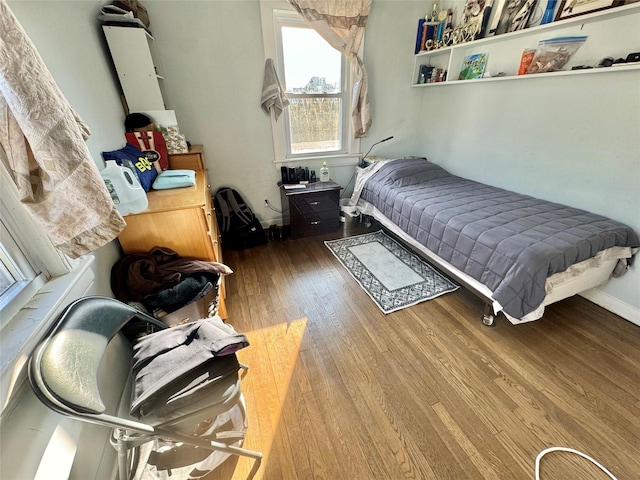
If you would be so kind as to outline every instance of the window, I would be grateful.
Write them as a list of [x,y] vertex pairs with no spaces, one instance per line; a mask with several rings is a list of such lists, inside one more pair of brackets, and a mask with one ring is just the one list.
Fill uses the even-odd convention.
[[0,220],[0,312],[2,312],[2,323],[0,327],[13,315],[7,314],[7,310],[16,303],[21,304],[20,298],[26,296],[31,297],[43,283],[44,277],[40,271],[36,271],[11,234],[4,221]]
[[0,146],[0,188],[2,195],[0,204],[0,328],[4,328],[14,316],[42,287],[51,278],[68,272],[70,264],[60,256],[41,229],[32,220],[18,199],[17,189],[4,165],[7,160],[4,150]]
[[356,165],[359,159],[360,140],[354,139],[350,117],[352,81],[350,64],[347,58],[335,49],[304,21],[288,2],[280,0],[260,0],[265,58],[273,58],[281,84],[286,93],[290,103],[278,120],[271,122],[274,144],[274,162],[278,168],[284,164],[305,165],[318,169],[324,160],[335,166]]
[[284,113],[286,155],[290,158],[300,155],[309,155],[331,153],[346,153],[347,141],[345,137],[347,120],[345,116],[348,104],[347,89],[345,83],[347,76],[346,60],[343,55],[332,47],[316,32],[299,19],[291,15],[279,15],[278,20],[279,67],[285,72],[281,80],[291,103]]

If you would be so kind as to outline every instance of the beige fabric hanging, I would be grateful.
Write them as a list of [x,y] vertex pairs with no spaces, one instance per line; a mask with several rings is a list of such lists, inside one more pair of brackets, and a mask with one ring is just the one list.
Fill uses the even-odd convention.
[[8,158],[8,167],[18,188],[21,202],[43,228],[54,245],[62,252],[74,258],[99,248],[114,239],[125,226],[124,220],[115,207],[85,143],[90,131],[66,100],[33,44],[9,8],[5,0],[0,0],[0,142]]
[[351,112],[352,122],[356,138],[363,138],[371,125],[371,120],[368,97],[368,85],[367,74],[362,60],[358,55],[363,39],[366,25],[371,6],[371,0],[288,0],[313,29],[314,29],[331,45],[349,58],[352,69],[354,81],[352,96],[352,108]]

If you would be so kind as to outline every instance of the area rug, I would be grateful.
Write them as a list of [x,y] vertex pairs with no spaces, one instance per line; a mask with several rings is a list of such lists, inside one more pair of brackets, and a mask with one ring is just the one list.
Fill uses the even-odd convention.
[[458,289],[459,287],[443,276],[417,256],[382,231],[325,242],[327,246],[382,311],[386,314],[408,307]]

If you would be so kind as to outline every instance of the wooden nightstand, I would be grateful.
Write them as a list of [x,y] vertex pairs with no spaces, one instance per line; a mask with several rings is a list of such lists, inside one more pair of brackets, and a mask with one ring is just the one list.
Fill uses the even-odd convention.
[[305,188],[295,189],[286,189],[281,185],[281,196],[283,212],[283,225],[290,225],[290,234],[292,238],[298,238],[332,232],[338,230],[340,226],[340,208],[339,201],[341,186],[333,182],[318,182],[307,184]]

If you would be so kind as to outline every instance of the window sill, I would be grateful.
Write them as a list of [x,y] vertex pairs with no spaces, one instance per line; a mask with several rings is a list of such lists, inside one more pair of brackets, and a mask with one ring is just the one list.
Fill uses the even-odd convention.
[[283,159],[281,160],[277,159],[273,162],[278,170],[283,166],[289,166],[293,164],[300,165],[305,165],[316,164],[320,165],[325,161],[329,167],[334,166],[345,166],[358,165],[360,158],[360,154],[338,154],[334,155],[328,154],[318,156],[298,157],[294,159]]
[[68,303],[84,295],[92,284],[95,276],[91,266],[94,260],[93,255],[87,255],[75,266],[71,272],[48,281],[30,301],[2,327],[0,338],[0,400],[3,413],[12,395],[26,378],[27,362],[30,355],[45,334],[50,328],[57,316]]

